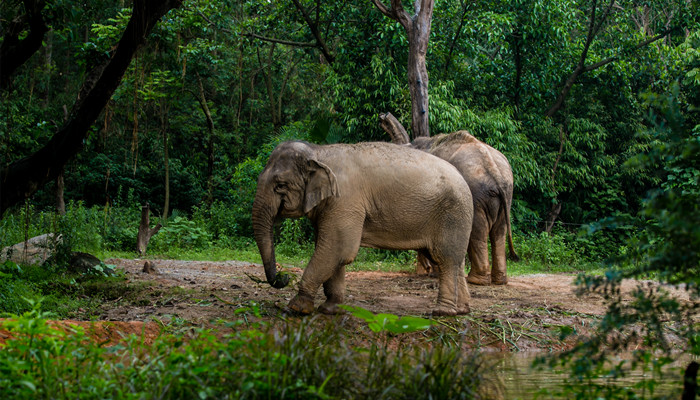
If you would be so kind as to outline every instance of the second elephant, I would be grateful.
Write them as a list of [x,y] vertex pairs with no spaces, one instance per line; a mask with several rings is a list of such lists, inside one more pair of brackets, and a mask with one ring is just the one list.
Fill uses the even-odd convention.
[[[507,238],[512,260],[519,259],[513,247],[510,218],[513,190],[513,175],[509,162],[503,154],[494,148],[480,141],[466,131],[458,131],[453,133],[417,138],[412,142],[412,146],[432,154],[449,162],[457,168],[464,178],[471,190],[473,201],[473,222],[468,251],[471,267],[467,280],[471,284],[484,285],[494,284],[502,285],[507,283],[506,251],[505,247]],[[489,268],[488,241],[491,245],[492,268]],[[419,257],[419,266],[427,267],[426,259]]]

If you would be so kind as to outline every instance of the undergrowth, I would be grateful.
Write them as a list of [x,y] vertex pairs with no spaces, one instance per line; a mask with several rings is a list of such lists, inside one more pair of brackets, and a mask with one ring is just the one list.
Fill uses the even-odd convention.
[[262,322],[254,323],[241,319],[226,323],[234,332],[222,335],[208,329],[175,326],[148,345],[138,336],[129,336],[121,345],[106,347],[93,343],[80,327],[67,334],[46,323],[47,315],[34,306],[31,310],[2,323],[13,334],[0,351],[0,397],[16,399],[52,398],[56,399],[91,398],[131,399],[142,398],[181,399],[187,398],[244,399],[427,399],[440,398],[463,399],[488,399],[502,396],[502,387],[487,362],[477,353],[464,353],[457,347],[435,345],[429,348],[403,346],[393,349],[378,340],[363,347],[350,343],[334,323],[319,326],[313,319],[293,320],[275,328]]

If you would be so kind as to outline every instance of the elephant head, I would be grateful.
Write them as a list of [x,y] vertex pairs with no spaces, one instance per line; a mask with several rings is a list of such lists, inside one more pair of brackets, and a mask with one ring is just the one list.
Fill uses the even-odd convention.
[[285,287],[288,283],[288,276],[277,273],[274,246],[274,222],[279,218],[297,218],[306,215],[325,199],[332,196],[338,196],[338,188],[336,177],[329,167],[316,159],[313,145],[302,142],[287,142],[280,145],[273,151],[265,168],[258,178],[257,189],[252,211],[252,221],[255,239],[262,258],[268,283],[275,288]]

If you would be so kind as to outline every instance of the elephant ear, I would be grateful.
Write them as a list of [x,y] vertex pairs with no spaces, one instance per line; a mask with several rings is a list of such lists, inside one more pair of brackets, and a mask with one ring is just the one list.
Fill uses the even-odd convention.
[[333,196],[337,197],[339,193],[336,176],[328,166],[316,160],[308,160],[308,180],[306,186],[304,202],[304,213],[307,213],[314,208],[323,200],[328,197]]

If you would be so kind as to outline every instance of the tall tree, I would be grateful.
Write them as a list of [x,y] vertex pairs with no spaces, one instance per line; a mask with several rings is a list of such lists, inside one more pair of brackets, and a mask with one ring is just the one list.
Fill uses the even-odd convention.
[[415,15],[411,16],[404,8],[401,0],[391,0],[391,7],[387,7],[379,0],[371,0],[376,7],[386,16],[399,22],[407,33],[409,48],[407,74],[412,106],[412,134],[414,138],[422,136],[426,137],[430,136],[429,124],[428,95],[428,74],[426,62],[426,58],[430,34],[434,0],[414,0]]
[[0,173],[0,216],[10,207],[29,197],[46,183],[56,179],[65,164],[81,150],[91,126],[102,111],[118,86],[134,55],[144,43],[147,37],[161,17],[181,4],[181,0],[135,0],[131,17],[118,44],[107,62],[94,67],[88,72],[71,114],[60,130],[40,149],[33,154],[4,167]]
[[0,45],[0,88],[6,89],[11,84],[11,77],[17,69],[21,67],[33,54],[41,48],[42,42],[46,33],[49,30],[44,18],[42,11],[47,3],[43,0],[24,0],[22,3],[24,7],[24,13],[17,15],[4,30],[3,42]]

